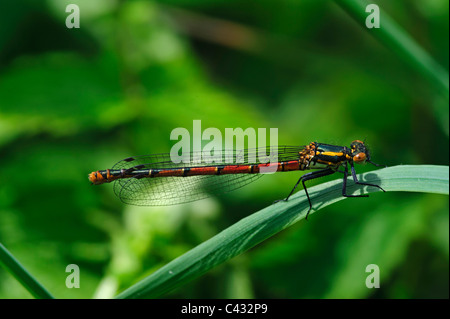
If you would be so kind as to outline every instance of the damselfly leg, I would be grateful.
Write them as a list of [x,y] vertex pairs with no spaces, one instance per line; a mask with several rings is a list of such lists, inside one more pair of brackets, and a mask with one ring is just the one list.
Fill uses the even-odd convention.
[[[348,163],[345,163],[344,177],[343,181],[342,196],[347,197],[367,197],[370,195],[355,195],[347,194],[347,187],[348,167]],[[351,174],[355,184],[369,186],[376,187],[385,192],[383,188],[378,185],[367,183],[360,182],[357,177],[353,163],[354,162],[350,162],[351,170]]]
[[312,205],[310,197],[305,184],[306,181],[330,175],[336,172],[336,171],[330,168],[326,168],[326,169],[321,170],[304,174],[297,182],[294,187],[289,194],[285,199],[276,201],[276,202],[281,201],[288,201],[289,197],[293,194],[299,183],[302,182],[303,187],[304,189],[310,206],[305,218],[306,219],[307,219],[309,214],[312,209]]

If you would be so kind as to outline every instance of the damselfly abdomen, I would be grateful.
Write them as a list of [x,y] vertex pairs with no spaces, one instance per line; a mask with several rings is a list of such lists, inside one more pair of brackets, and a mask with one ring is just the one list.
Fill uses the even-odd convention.
[[[209,157],[205,159],[204,152],[184,154],[181,163],[173,163],[170,153],[144,156],[130,157],[120,161],[110,169],[93,172],[89,174],[89,180],[96,185],[115,181],[114,190],[121,201],[128,204],[146,206],[155,206],[179,204],[198,200],[209,196],[213,194],[222,193],[237,189],[261,177],[263,172],[285,172],[290,171],[318,169],[302,176],[289,194],[284,200],[287,201],[301,181],[310,205],[306,218],[313,207],[304,182],[339,172],[344,173],[342,195],[346,197],[365,197],[369,195],[353,195],[347,194],[348,165],[350,166],[353,179],[356,184],[376,187],[384,191],[379,185],[359,182],[353,164],[368,162],[378,167],[379,165],[371,162],[368,149],[362,141],[356,140],[351,143],[350,148],[346,147],[313,142],[305,146],[286,146],[268,147],[235,151],[221,151],[219,156]],[[273,158],[274,153],[276,157],[275,162]],[[339,170],[342,165],[344,170]]]

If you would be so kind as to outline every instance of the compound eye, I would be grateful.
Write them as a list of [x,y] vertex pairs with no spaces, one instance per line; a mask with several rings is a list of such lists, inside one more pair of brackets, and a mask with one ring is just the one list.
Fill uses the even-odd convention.
[[365,153],[361,152],[359,153],[354,156],[353,157],[353,161],[356,162],[364,162],[367,158]]

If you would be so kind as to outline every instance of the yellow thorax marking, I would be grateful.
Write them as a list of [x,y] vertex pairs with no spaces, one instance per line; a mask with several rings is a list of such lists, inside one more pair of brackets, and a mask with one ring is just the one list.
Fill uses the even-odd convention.
[[334,156],[342,156],[345,155],[341,152],[316,152],[316,155]]

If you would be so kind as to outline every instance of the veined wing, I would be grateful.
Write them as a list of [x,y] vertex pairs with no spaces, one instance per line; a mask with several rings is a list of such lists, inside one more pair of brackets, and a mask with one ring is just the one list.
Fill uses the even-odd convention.
[[[181,176],[132,178],[116,180],[114,186],[115,193],[124,203],[142,206],[155,206],[181,204],[202,199],[215,194],[225,193],[242,187],[260,178],[264,174],[229,174],[225,175],[202,175],[185,177]],[[280,146],[276,148],[261,148],[232,151],[224,151],[211,162],[211,157],[203,156],[202,152],[192,153],[187,154],[181,163],[174,163],[168,153],[145,156],[130,157],[119,162],[113,167],[114,170],[123,169],[131,170],[152,169],[168,169],[192,167],[200,167],[220,165],[244,165],[297,160],[302,147]],[[200,156],[201,161],[193,162]]]
[[214,154],[207,152],[189,152],[180,156],[176,155],[172,158],[170,153],[165,153],[149,155],[131,157],[121,160],[112,167],[113,170],[128,169],[157,169],[172,168],[197,167],[221,165],[258,164],[272,162],[290,161],[298,159],[299,153],[305,146],[278,146],[276,147],[264,147],[251,149],[233,150],[223,150]]

